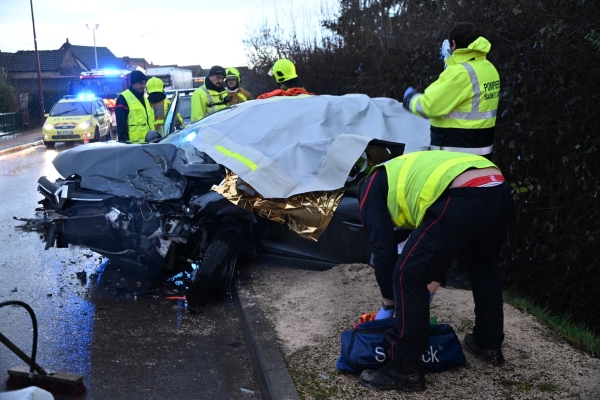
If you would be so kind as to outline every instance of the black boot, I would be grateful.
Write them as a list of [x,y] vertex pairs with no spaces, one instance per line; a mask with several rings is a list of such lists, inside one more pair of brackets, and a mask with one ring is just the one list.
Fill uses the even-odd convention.
[[464,346],[466,350],[482,359],[484,361],[493,366],[498,366],[504,363],[504,359],[501,349],[493,350],[480,348],[476,343],[473,334],[467,334],[464,339]]
[[362,385],[375,390],[398,390],[410,392],[425,391],[426,385],[423,371],[420,366],[420,359],[418,364],[409,368],[404,368],[396,364],[390,363],[379,369],[369,369],[365,370],[361,373],[359,381]]

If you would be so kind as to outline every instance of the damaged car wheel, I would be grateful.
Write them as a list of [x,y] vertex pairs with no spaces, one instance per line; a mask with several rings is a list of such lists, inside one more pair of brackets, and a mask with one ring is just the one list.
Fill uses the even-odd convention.
[[188,303],[188,309],[193,312],[199,308],[207,304],[209,300],[222,297],[226,294],[230,286],[236,265],[238,252],[237,247],[233,238],[221,236],[212,241],[209,245],[203,258],[196,271],[194,279],[187,292],[186,296]]

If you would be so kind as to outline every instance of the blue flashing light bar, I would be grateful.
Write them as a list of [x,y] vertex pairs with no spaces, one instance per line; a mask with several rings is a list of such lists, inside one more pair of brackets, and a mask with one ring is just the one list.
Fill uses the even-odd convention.
[[78,99],[83,100],[93,100],[95,97],[95,95],[91,93],[82,93],[78,95]]

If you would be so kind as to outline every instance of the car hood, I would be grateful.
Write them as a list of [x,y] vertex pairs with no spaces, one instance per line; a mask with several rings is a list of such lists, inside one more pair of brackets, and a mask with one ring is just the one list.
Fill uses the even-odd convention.
[[132,197],[155,201],[161,201],[181,198],[186,187],[187,181],[186,176],[204,177],[208,178],[224,173],[220,165],[201,163],[193,154],[179,150],[173,144],[146,144],[99,143],[81,146],[59,153],[52,162],[61,176],[66,177],[73,175],[81,176],[81,187],[123,197]]
[[307,192],[335,190],[344,186],[350,171],[372,139],[377,139],[405,144],[405,152],[424,150],[429,144],[429,122],[406,111],[398,101],[387,98],[371,98],[365,95],[354,94],[342,96],[322,96],[276,97],[245,102],[218,112],[189,127],[190,132],[196,131],[195,138],[190,142],[199,150],[207,154],[218,163],[230,169],[266,198],[285,198]]

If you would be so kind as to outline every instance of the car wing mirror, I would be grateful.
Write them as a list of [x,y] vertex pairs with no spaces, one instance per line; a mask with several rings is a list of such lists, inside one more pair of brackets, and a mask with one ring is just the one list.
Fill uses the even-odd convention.
[[149,130],[151,131],[148,131],[145,137],[145,142],[150,143],[154,143],[159,141],[162,137],[160,133],[158,131],[154,130]]

